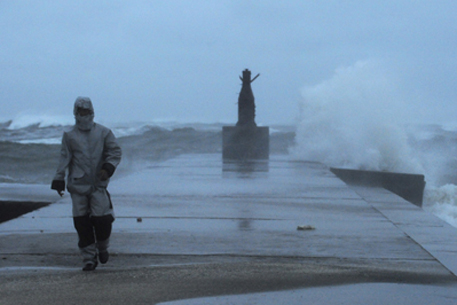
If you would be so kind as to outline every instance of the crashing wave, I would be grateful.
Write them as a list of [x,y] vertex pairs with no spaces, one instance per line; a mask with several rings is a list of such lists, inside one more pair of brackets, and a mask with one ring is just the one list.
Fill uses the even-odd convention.
[[53,115],[34,115],[24,114],[18,116],[9,122],[8,129],[13,130],[17,129],[21,129],[33,126],[39,128],[51,127],[64,126],[73,124],[74,120],[71,116]]

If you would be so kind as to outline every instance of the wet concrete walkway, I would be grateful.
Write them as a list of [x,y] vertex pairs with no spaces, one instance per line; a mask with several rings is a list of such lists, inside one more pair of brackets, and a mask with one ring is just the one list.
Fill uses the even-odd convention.
[[[100,298],[101,304],[115,304],[128,297],[147,303],[202,296],[279,290],[326,285],[379,282],[449,285],[447,298],[456,300],[457,270],[457,230],[441,220],[384,189],[361,187],[349,187],[331,173],[327,167],[317,163],[291,162],[285,157],[273,156],[270,161],[247,164],[223,164],[220,155],[184,155],[168,161],[151,165],[140,172],[111,181],[110,188],[117,217],[113,231],[110,262],[89,275],[80,271],[81,265],[76,247],[77,237],[72,226],[71,203],[68,194],[54,204],[0,225],[0,304],[32,298],[40,305],[58,298],[81,299]],[[49,199],[49,186],[18,186],[2,184],[0,199],[28,198],[36,196],[35,201]],[[87,289],[83,295],[74,292],[74,285],[103,288]],[[63,278],[62,290],[54,291],[51,283]],[[19,294],[24,288],[29,294]]]

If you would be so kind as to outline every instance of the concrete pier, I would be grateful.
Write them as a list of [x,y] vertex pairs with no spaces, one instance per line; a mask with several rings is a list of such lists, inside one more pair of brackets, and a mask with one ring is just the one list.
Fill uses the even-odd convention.
[[[71,202],[68,194],[50,205],[0,225],[0,304],[50,304],[63,303],[124,304],[151,304],[192,298],[319,287],[328,287],[326,294],[331,294],[333,285],[364,285],[368,283],[419,284],[426,288],[440,287],[440,294],[432,297],[436,304],[453,304],[457,298],[457,229],[384,188],[364,186],[348,186],[321,163],[291,162],[284,156],[270,156],[268,170],[255,171],[224,172],[220,154],[185,155],[146,167],[140,172],[112,181],[110,187],[117,218],[115,222],[110,251],[110,261],[92,273],[82,272],[71,215]],[[35,194],[36,201],[48,201],[49,186],[34,186],[25,197],[28,187],[0,184],[0,194],[29,198]],[[411,290],[393,292],[407,300]],[[384,298],[391,297],[393,293],[386,293]],[[306,303],[306,293],[300,300]],[[297,230],[300,226],[308,230]]]

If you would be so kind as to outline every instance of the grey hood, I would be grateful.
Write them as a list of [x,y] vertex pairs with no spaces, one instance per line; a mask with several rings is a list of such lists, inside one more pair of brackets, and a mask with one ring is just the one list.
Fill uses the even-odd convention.
[[[94,124],[94,109],[91,101],[89,97],[77,97],[77,98],[74,104],[74,108],[73,113],[75,117],[76,122],[76,126],[81,130],[91,130]],[[80,116],[77,111],[78,108],[88,109],[91,110],[91,114],[86,116]]]

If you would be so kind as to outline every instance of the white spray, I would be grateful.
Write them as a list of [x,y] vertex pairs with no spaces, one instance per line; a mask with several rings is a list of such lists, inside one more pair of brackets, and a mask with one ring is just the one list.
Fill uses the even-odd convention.
[[[424,196],[424,208],[457,227],[457,188],[455,184],[457,180],[457,160],[454,155],[457,151],[457,133],[444,130],[440,127],[432,127],[431,138],[423,140],[423,130],[407,127],[407,123],[415,120],[405,114],[407,110],[392,76],[387,73],[377,61],[360,61],[351,66],[337,69],[331,78],[315,86],[309,86],[302,89],[303,102],[300,106],[300,112],[296,135],[296,145],[291,150],[291,157],[297,160],[318,161],[330,166],[347,168],[424,174],[427,184]],[[438,142],[433,138],[446,138]]]
[[402,119],[403,104],[397,93],[394,85],[379,64],[371,61],[357,62],[354,66],[337,69],[332,78],[315,86],[303,88],[302,93],[304,99],[301,105],[299,121],[296,138],[296,146],[292,149],[291,154],[295,159],[303,160],[318,161],[331,166],[361,169],[422,173],[422,166],[413,158],[407,143],[407,137],[403,127],[399,123]]

